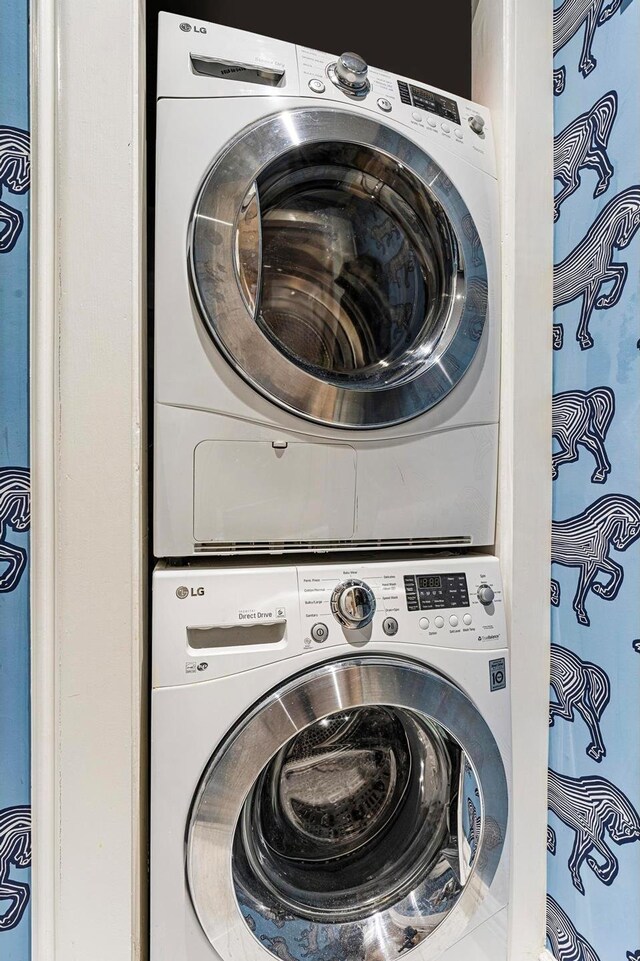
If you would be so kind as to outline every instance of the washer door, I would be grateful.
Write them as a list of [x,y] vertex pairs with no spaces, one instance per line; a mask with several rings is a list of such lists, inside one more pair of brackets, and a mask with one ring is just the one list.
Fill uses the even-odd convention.
[[257,942],[280,959],[355,961],[377,961],[428,942],[441,950],[456,940],[488,891],[500,858],[506,833],[508,800],[505,774],[497,744],[479,712],[457,687],[419,664],[390,657],[350,657],[314,668],[268,696],[245,717],[210,761],[195,798],[187,830],[187,878],[193,905],[205,934],[224,961],[246,961]]
[[189,261],[195,298],[208,331],[235,369],[270,400],[303,417],[336,427],[377,428],[409,420],[437,404],[464,376],[477,350],[486,317],[487,275],[484,253],[474,221],[457,190],[439,166],[411,140],[371,118],[339,110],[302,108],[280,113],[247,128],[213,164],[196,201],[190,228]]

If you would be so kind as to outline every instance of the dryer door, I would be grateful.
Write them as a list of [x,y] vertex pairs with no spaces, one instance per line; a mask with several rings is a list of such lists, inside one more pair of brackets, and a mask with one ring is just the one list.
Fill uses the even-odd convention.
[[314,668],[265,698],[247,715],[211,759],[194,800],[187,830],[186,872],[193,905],[207,938],[224,961],[242,961],[256,955],[256,941],[278,958],[374,961],[416,948],[416,957],[427,957],[456,941],[487,895],[503,849],[507,824],[507,784],[499,750],[486,723],[468,698],[456,686],[422,666],[389,656],[349,657]]
[[189,257],[192,288],[208,331],[234,368],[255,388],[286,409],[311,420],[336,427],[377,428],[409,420],[437,404],[465,376],[479,345],[487,309],[487,269],[478,231],[460,194],[440,167],[410,139],[369,117],[333,109],[301,108],[280,113],[247,128],[214,163],[197,198],[190,226]]

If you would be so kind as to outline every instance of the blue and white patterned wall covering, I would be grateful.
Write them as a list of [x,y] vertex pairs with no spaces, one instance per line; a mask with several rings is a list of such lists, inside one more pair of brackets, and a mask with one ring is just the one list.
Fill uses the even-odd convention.
[[30,956],[30,911],[31,818],[30,809],[30,668],[28,535],[30,519],[29,450],[29,340],[28,268],[29,248],[28,213],[30,179],[28,73],[28,0],[4,0],[0,36],[0,958],[4,961],[27,961]]
[[640,35],[640,0],[565,0],[554,5],[555,191],[553,474],[552,661],[550,721],[548,946],[558,961],[640,961],[640,448]]

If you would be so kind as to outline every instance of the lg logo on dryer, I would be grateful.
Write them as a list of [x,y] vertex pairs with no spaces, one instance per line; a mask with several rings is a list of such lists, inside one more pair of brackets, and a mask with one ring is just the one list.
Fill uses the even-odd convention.
[[184,32],[189,32],[193,29],[194,33],[206,34],[207,32],[206,28],[202,26],[194,25],[192,28],[192,25],[186,22],[182,22],[180,25],[180,29]]
[[190,596],[193,597],[200,596],[204,596],[205,590],[203,587],[189,588],[185,586],[179,586],[176,590],[176,596],[180,599],[185,599]]

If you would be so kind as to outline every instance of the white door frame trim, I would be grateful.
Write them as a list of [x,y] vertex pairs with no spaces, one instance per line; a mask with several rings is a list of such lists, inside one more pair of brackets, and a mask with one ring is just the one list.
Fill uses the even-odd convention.
[[546,845],[550,615],[549,598],[551,510],[552,292],[553,242],[553,171],[552,0],[477,0],[473,22],[474,97],[492,110],[496,132],[501,193],[503,308],[500,449],[496,554],[501,558],[511,650],[511,686],[514,706],[512,727],[513,743],[512,874],[510,905],[510,957],[515,961],[538,959],[546,941]]
[[31,0],[31,115],[34,138],[31,237],[31,397],[33,505],[32,548],[32,802],[34,833],[32,885],[33,961],[138,961],[146,952],[146,689],[144,643],[146,597],[145,334],[144,181],[144,5],[124,0]]
[[[34,146],[32,209],[32,598],[33,961],[139,961],[146,953],[146,801],[144,636],[146,595],[144,287],[144,6],[127,0],[31,0],[32,127]],[[544,943],[546,786],[549,614],[548,577],[551,484],[550,477],[552,197],[551,4],[533,0],[478,0],[474,21],[474,96],[492,109],[498,128],[502,187],[504,332],[498,552],[502,562],[509,612],[512,649],[512,690],[519,709],[514,721],[514,842],[510,956],[513,961],[538,960]]]
[[46,0],[32,0],[30,7],[30,64],[32,165],[30,219],[30,405],[31,434],[30,445],[32,512],[30,548],[31,589],[31,710],[32,882],[31,914],[33,959],[54,959],[57,876],[56,854],[58,850],[56,772],[57,737],[56,716],[55,588],[55,537],[56,399],[57,395],[56,356],[57,313],[55,195],[56,169],[56,66],[55,7]]

